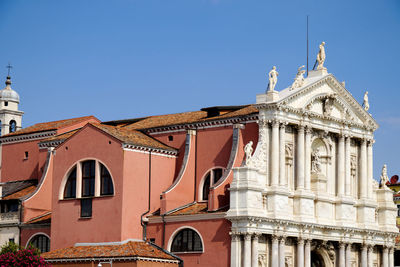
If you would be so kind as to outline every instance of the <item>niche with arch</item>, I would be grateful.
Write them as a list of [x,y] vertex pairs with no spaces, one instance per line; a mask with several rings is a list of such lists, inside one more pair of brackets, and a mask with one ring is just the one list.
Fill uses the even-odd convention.
[[316,192],[327,192],[327,184],[329,169],[331,162],[331,145],[327,139],[323,137],[318,136],[313,139],[311,147],[311,189]]

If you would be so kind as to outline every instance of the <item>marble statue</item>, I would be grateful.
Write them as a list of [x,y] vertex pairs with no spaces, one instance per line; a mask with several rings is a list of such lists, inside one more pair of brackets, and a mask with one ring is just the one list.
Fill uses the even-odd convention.
[[385,163],[382,168],[380,179],[381,188],[382,187],[387,185],[385,184],[390,181],[389,180],[387,173],[387,166]]
[[299,67],[295,78],[293,84],[291,86],[290,90],[292,90],[303,86],[304,82],[304,76],[305,70],[302,68],[306,67],[303,65]]
[[369,102],[368,95],[368,91],[366,91],[364,95],[364,99],[363,104],[364,110],[367,111],[369,110]]
[[317,61],[318,63],[317,70],[320,70],[325,69],[323,65],[325,61],[326,57],[325,50],[324,45],[325,47],[325,42],[322,42],[319,46],[319,52],[317,56]]
[[245,156],[245,165],[248,166],[253,152],[253,146],[252,148],[253,143],[251,140],[250,142],[246,144],[244,148]]
[[312,156],[312,172],[319,173],[321,172],[321,166],[319,150],[318,148],[314,150],[313,149]]
[[274,89],[276,85],[278,78],[276,77],[280,74],[276,71],[276,67],[274,65],[271,71],[270,71],[268,75],[269,79],[269,87],[268,91],[274,91]]

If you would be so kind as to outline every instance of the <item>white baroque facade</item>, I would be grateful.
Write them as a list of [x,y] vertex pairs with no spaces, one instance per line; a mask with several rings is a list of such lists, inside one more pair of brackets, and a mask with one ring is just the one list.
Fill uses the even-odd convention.
[[234,169],[234,177],[230,189],[230,208],[226,217],[232,222],[231,239],[231,266],[238,267],[266,266],[271,267],[307,267],[314,266],[367,267],[374,266],[393,267],[394,238],[398,231],[396,224],[396,208],[393,202],[393,193],[384,185],[381,189],[373,177],[373,134],[378,126],[372,117],[353,97],[335,77],[323,67],[309,72],[307,79],[302,77],[304,71],[296,76],[295,84],[279,92],[272,90],[257,96],[257,106],[259,110],[259,140],[254,153],[245,166]]

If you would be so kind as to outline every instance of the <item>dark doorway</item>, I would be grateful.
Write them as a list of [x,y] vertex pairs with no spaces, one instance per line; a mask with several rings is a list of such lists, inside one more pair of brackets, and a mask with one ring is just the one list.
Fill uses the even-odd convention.
[[319,253],[315,251],[312,251],[311,254],[311,267],[325,267],[325,265],[323,259]]

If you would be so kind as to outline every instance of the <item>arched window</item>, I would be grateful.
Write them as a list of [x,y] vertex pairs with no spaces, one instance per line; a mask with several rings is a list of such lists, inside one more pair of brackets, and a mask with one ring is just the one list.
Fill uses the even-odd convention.
[[82,162],[82,196],[86,197],[90,196],[94,196],[95,184],[95,168],[96,162],[93,160],[90,160]]
[[16,131],[16,122],[15,120],[11,120],[9,124],[9,132],[11,133]]
[[76,196],[76,166],[75,166],[70,173],[68,177],[64,192],[64,198],[75,198]]
[[106,167],[102,164],[101,165],[101,173],[100,171],[101,177],[101,190],[100,194],[103,195],[113,195],[114,191],[113,189],[113,185],[110,173],[109,172]]
[[201,252],[203,251],[203,247],[201,239],[198,233],[195,231],[189,228],[185,228],[185,229],[179,231],[175,236],[172,242],[171,248],[171,252]]
[[39,235],[34,236],[29,243],[31,245],[35,247],[41,251],[42,253],[47,252],[50,250],[50,240],[47,236],[42,234],[37,234]]
[[222,168],[216,168],[211,170],[205,175],[203,184],[202,189],[202,196],[201,194],[202,199],[200,200],[208,200],[209,190],[210,192],[210,187],[217,183],[221,178],[223,174],[224,169]]

